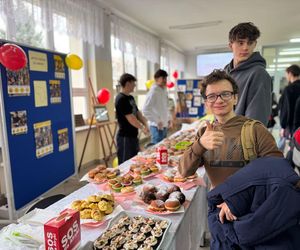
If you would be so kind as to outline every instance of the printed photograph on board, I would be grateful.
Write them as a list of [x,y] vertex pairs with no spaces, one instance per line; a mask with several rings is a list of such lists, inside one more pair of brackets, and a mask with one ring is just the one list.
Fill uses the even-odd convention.
[[54,55],[54,62],[55,74],[55,78],[60,79],[65,79],[65,65],[63,60],[62,57],[58,55]]
[[24,110],[20,111],[16,111],[10,112],[11,120],[11,131],[12,135],[26,134],[28,130],[27,123],[27,112]]
[[68,128],[66,128],[58,130],[58,134],[59,150],[60,152],[68,149],[69,147],[68,132]]
[[28,66],[26,66],[20,70],[16,71],[12,71],[7,69],[7,82],[8,86],[7,87],[9,96],[29,96],[30,94],[30,79],[29,75]]
[[50,120],[34,124],[34,132],[36,148],[36,157],[39,158],[40,158],[53,152],[53,141],[51,125],[51,121]]
[[52,104],[57,103],[61,103],[61,84],[59,80],[51,80],[49,81],[50,87],[50,101]]

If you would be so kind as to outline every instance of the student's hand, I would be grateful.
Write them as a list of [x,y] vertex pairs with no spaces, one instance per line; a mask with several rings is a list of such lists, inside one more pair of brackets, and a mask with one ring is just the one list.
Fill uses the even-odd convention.
[[157,125],[158,129],[159,130],[163,130],[163,124],[160,120],[160,123],[159,121]]
[[280,131],[280,135],[281,139],[283,137],[285,137],[285,129],[281,129]]
[[149,130],[148,126],[144,126],[142,130],[142,131],[145,135],[149,135],[150,134],[150,130]]
[[211,124],[207,121],[206,120],[206,125],[207,125],[206,129],[203,135],[201,136],[200,141],[201,145],[208,150],[212,150],[217,148],[221,146],[224,142],[224,133],[220,131],[214,131],[213,128],[212,124]]
[[219,213],[219,219],[222,224],[224,224],[225,218],[229,221],[232,221],[237,220],[237,217],[232,214],[229,208],[225,202],[222,203],[216,206],[221,209]]

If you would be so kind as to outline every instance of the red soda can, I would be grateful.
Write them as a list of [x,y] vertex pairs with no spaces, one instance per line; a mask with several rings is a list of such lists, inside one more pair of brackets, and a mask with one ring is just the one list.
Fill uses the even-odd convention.
[[166,147],[162,146],[161,146],[157,148],[157,153],[156,162],[161,165],[167,165],[168,163],[168,152]]

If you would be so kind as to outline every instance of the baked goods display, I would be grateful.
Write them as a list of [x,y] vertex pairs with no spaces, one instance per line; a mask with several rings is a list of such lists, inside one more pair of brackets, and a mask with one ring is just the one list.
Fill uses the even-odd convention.
[[146,177],[152,174],[155,174],[159,172],[160,170],[161,169],[157,166],[156,166],[154,162],[150,162],[152,163],[142,164],[132,164],[130,167],[130,172],[137,175],[141,175],[142,177]]
[[179,170],[173,169],[167,169],[163,174],[163,179],[169,182],[186,182],[188,180],[192,180],[198,177],[197,173],[196,173],[193,175],[188,177],[184,177],[177,171]]
[[148,204],[148,209],[155,212],[171,211],[173,212],[179,210],[181,206],[185,201],[185,196],[181,191],[180,187],[174,184],[164,185],[155,186],[151,184],[145,184],[142,189],[139,196],[143,201],[144,203]]
[[108,180],[108,185],[111,189],[113,191],[119,193],[129,193],[134,192],[134,187],[143,183],[142,177],[139,175],[135,175],[135,176],[128,173],[124,175],[117,177],[113,179]]
[[114,198],[111,194],[102,194],[100,195],[91,195],[84,200],[77,200],[72,202],[71,207],[71,208],[80,212],[80,218],[83,219],[92,219],[96,221],[102,221],[105,216],[112,213],[114,209],[115,205]]
[[130,217],[124,213],[124,214],[99,237],[94,241],[94,249],[140,249],[138,250],[147,249],[158,249],[164,235],[170,224],[167,220],[163,220],[158,218],[149,217],[135,216]]
[[89,179],[91,182],[100,183],[101,183],[110,179],[116,178],[120,173],[120,170],[115,168],[108,168],[104,165],[98,165],[97,167],[89,171],[88,174]]

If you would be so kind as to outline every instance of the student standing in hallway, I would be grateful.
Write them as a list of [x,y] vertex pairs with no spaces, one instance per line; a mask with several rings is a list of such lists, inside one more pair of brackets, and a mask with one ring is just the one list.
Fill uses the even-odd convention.
[[164,139],[167,135],[167,130],[171,123],[171,116],[168,107],[168,94],[166,89],[167,77],[168,75],[166,71],[160,69],[154,74],[155,82],[147,94],[146,101],[143,108],[143,113],[150,123],[151,143],[155,144],[159,142]]
[[231,75],[237,83],[239,90],[239,99],[234,112],[239,115],[243,115],[247,117],[261,121],[266,127],[271,111],[271,85],[272,83],[271,78],[265,69],[266,67],[266,62],[259,52],[254,52],[260,33],[259,29],[251,22],[244,23],[241,23],[232,28],[229,33],[229,46],[233,53],[233,59],[225,68],[226,72]]
[[297,100],[300,96],[300,67],[297,65],[292,65],[286,69],[286,77],[289,83],[287,87],[284,90],[281,98],[280,117],[280,123],[282,128],[281,132],[281,136],[287,135],[286,136],[288,137],[292,135],[297,128],[294,124],[296,117],[300,117],[300,113],[295,113],[296,109],[295,110]]
[[117,149],[118,163],[120,164],[136,155],[139,151],[138,129],[142,129],[143,133],[148,134],[149,130],[146,119],[139,110],[132,95],[129,94],[133,92],[136,85],[136,79],[133,75],[125,73],[120,78],[119,82],[121,86],[121,92],[117,96],[115,100],[116,115],[118,120],[119,130],[117,134]]

